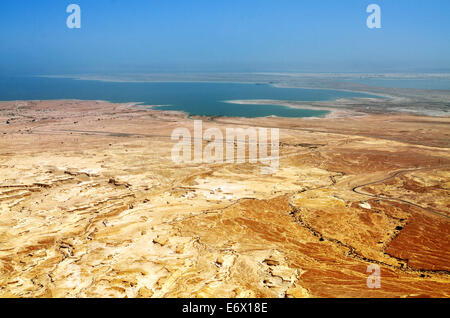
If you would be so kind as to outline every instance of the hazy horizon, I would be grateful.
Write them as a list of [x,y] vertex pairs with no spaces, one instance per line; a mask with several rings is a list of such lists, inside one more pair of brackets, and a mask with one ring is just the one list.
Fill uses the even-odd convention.
[[[441,0],[425,1],[349,0],[344,3],[335,1],[272,1],[264,0],[234,1],[142,1],[138,0],[58,1],[45,0],[37,2],[19,0],[2,2],[0,25],[0,74],[38,75],[47,74],[189,72],[303,72],[328,73],[446,72],[450,72],[450,20],[445,16],[450,10],[450,2]],[[366,7],[374,2],[381,7],[382,29],[368,29]],[[66,25],[67,16],[66,8],[71,2],[81,6],[81,29],[69,29]]]

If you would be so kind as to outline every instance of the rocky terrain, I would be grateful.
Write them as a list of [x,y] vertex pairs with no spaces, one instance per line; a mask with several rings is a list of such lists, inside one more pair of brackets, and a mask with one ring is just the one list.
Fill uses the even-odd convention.
[[[150,110],[130,105],[91,101],[0,102],[0,297],[450,297],[450,118],[392,114],[375,114],[336,118],[310,119],[260,118],[256,119],[217,118],[203,121],[206,127],[280,127],[280,169],[272,175],[260,175],[260,164],[175,164],[171,159],[171,132],[178,127],[193,128],[193,121],[182,114]],[[379,265],[381,270],[381,288],[367,288],[367,267],[372,264]]]

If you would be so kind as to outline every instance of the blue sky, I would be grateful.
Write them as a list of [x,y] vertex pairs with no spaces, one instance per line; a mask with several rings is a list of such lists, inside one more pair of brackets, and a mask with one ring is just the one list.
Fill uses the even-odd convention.
[[[292,71],[315,72],[403,72],[450,71],[450,1],[446,0],[256,0],[30,0],[1,0],[0,5],[0,73],[35,74],[98,73],[186,71]],[[82,12],[82,28],[77,30],[66,28],[66,7],[72,3],[80,5]],[[382,29],[368,29],[366,7],[372,3],[378,4],[382,11]]]

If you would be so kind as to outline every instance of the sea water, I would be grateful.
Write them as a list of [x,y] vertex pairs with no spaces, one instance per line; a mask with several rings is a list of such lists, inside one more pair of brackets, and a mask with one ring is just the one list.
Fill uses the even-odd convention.
[[0,100],[4,101],[17,100],[47,100],[62,99],[101,100],[118,103],[137,102],[147,105],[153,105],[154,109],[182,111],[190,115],[213,116],[246,117],[250,118],[271,116],[286,117],[314,117],[327,115],[328,111],[322,110],[298,109],[277,105],[232,104],[226,101],[235,100],[262,100],[303,101],[309,102],[316,101],[328,101],[342,98],[365,97],[376,97],[370,95],[344,91],[317,89],[280,88],[264,84],[241,84],[237,83],[171,82],[110,82],[90,80],[79,80],[63,78],[31,77],[0,77]]

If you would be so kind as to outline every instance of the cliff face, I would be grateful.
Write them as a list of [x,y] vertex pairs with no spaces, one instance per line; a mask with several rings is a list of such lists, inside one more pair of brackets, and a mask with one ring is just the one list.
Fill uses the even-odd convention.
[[[0,296],[7,297],[448,297],[450,293],[449,263],[450,154],[448,150],[449,118],[374,115],[366,117],[312,120],[302,119],[220,119],[204,122],[205,128],[216,128],[259,126],[280,128],[280,169],[273,175],[260,175],[260,164],[174,164],[171,159],[171,132],[178,127],[192,128],[192,121],[178,114],[157,112],[116,104],[74,101],[0,102],[0,267]],[[367,267],[372,264],[380,265],[381,289],[367,288]]]

